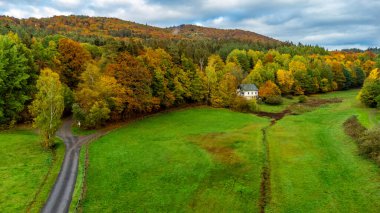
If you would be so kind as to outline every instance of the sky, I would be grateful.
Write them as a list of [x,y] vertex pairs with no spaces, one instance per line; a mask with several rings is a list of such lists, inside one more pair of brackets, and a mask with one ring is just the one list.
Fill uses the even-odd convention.
[[283,41],[290,41],[297,43],[319,45],[331,50],[346,48],[355,48],[366,49],[370,47],[380,47],[380,0],[277,0],[179,0],[175,1],[171,0],[39,0],[0,0],[0,14],[20,18],[37,17],[50,17],[56,15],[86,15],[91,16],[114,17],[130,21],[161,27],[168,27],[183,24],[193,24],[203,26],[227,29],[241,29],[255,32]]

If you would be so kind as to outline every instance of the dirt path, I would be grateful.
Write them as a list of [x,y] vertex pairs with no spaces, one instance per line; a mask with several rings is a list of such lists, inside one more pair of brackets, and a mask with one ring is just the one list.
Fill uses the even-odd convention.
[[72,197],[72,194],[75,186],[78,168],[79,156],[80,150],[82,145],[87,142],[94,138],[99,136],[99,134],[95,134],[86,136],[80,136],[78,137],[73,135],[71,129],[72,119],[67,119],[69,120],[65,120],[62,126],[57,133],[58,136],[63,139],[66,148],[65,153],[64,159],[62,163],[61,169],[51,192],[48,199],[43,208],[41,212],[45,213],[49,213],[53,212],[55,213],[68,212]]
[[266,207],[269,203],[271,198],[271,186],[270,177],[271,173],[270,158],[270,150],[269,145],[267,139],[267,132],[270,127],[276,124],[276,122],[284,117],[292,112],[288,109],[286,109],[281,112],[277,113],[261,112],[255,113],[257,116],[270,118],[272,119],[270,125],[267,126],[261,129],[263,137],[262,136],[262,141],[264,149],[264,163],[261,172],[260,195],[259,202],[258,204],[260,213],[264,213]]

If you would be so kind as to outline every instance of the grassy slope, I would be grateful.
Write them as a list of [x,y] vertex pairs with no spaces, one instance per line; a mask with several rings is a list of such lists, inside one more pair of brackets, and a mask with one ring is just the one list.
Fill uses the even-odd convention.
[[343,133],[342,124],[348,117],[355,114],[367,127],[379,122],[374,115],[374,111],[363,107],[355,100],[356,90],[321,95],[322,98],[340,97],[345,99],[343,103],[324,106],[314,111],[296,116],[288,116],[269,129],[268,140],[270,145],[272,173],[271,177],[272,187],[272,202],[268,208],[269,212],[376,212],[380,207],[380,179],[378,167],[357,155],[355,143]]
[[220,109],[199,108],[171,113],[156,116],[136,122],[113,132],[90,145],[90,160],[87,179],[87,196],[84,202],[84,212],[115,211],[139,212],[186,211],[204,211],[209,208],[217,212],[245,211],[256,212],[259,193],[262,158],[261,128],[269,124],[268,120],[251,115],[238,113]]
[[[51,152],[43,150],[39,143],[39,136],[27,130],[19,130],[15,131],[0,132],[0,154],[1,158],[0,175],[0,208],[2,212],[19,212],[26,211],[29,206],[31,212],[39,212],[47,198],[57,176],[59,172],[60,167],[64,154],[64,147],[62,143],[58,143],[55,161]],[[38,195],[32,205],[30,205],[38,191]],[[45,181],[45,178],[51,168],[49,175]]]

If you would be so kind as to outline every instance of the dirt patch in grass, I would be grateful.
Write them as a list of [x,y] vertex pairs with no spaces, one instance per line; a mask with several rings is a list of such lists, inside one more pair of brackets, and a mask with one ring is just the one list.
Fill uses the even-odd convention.
[[242,161],[241,160],[236,154],[233,148],[235,143],[239,142],[230,135],[226,133],[210,133],[210,134],[198,136],[194,136],[190,138],[190,141],[199,146],[203,149],[205,150],[212,155],[215,160],[221,163],[226,164],[236,164]]
[[340,103],[344,100],[340,98],[321,99],[317,98],[313,98],[311,99],[310,99],[304,103],[302,104],[310,107],[318,107],[322,105],[337,103]]
[[302,103],[296,103],[291,105],[286,109],[292,112],[290,113],[294,115],[299,115],[308,112],[310,112],[323,105],[331,104],[336,103],[341,103],[343,100],[339,98],[324,99],[316,98],[310,98],[312,99],[308,99],[306,102]]
[[261,117],[267,117],[277,121],[278,120],[282,119],[285,116],[290,113],[291,113],[291,110],[287,109],[281,112],[277,113],[269,112],[261,112],[253,113]]

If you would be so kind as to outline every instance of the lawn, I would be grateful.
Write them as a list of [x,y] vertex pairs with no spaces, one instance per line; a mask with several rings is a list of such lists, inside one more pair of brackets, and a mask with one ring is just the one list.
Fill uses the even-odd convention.
[[311,112],[295,116],[288,116],[281,120],[275,125],[268,129],[268,136],[271,164],[271,203],[267,208],[268,212],[377,212],[380,208],[380,183],[379,168],[371,162],[357,155],[357,148],[354,142],[343,132],[342,123],[352,115],[358,115],[359,119],[367,126],[372,126],[379,122],[376,111],[362,107],[355,98],[358,90],[348,91],[319,95],[318,98],[331,98],[336,97],[345,99],[340,103],[323,106]]
[[270,123],[267,119],[248,114],[243,114],[222,109],[197,108],[158,115],[131,124],[115,131],[92,143],[89,149],[89,164],[87,176],[87,196],[83,203],[84,212],[153,212],[204,211],[208,209],[217,212],[257,212],[260,191],[261,171],[263,160],[263,151],[261,129]]
[[0,175],[0,208],[1,212],[23,212],[27,211],[34,212],[39,212],[46,200],[58,174],[64,154],[64,146],[60,141],[57,145],[55,156],[51,151],[47,151],[42,148],[39,142],[40,139],[38,135],[29,130],[13,130],[11,131],[0,132],[0,154],[1,158]]

